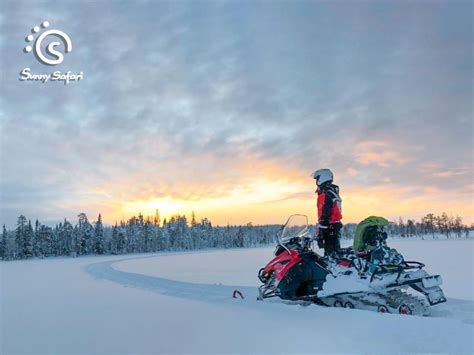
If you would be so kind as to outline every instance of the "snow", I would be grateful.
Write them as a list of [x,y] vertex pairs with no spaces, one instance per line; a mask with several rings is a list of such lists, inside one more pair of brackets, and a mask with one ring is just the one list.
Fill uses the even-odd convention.
[[442,287],[447,297],[474,300],[474,239],[465,239],[443,240],[428,240],[424,241],[420,240],[405,240],[389,241],[391,247],[395,248],[404,255],[405,260],[415,260],[423,262],[426,266],[425,270],[432,274],[441,274],[443,281]]
[[[425,352],[474,353],[474,299],[473,274],[474,240],[414,241],[391,241],[390,245],[404,254],[406,258],[427,263],[427,272],[442,274],[444,282],[443,289],[448,299],[447,303],[433,306],[433,317],[402,316],[364,311],[313,306],[304,307],[273,302],[256,301],[257,272],[272,256],[273,248],[244,249],[175,253],[52,259],[0,262],[1,290],[0,353],[215,353],[238,352],[242,353],[349,352],[365,353],[370,352]],[[231,298],[232,291],[237,288],[243,292],[245,300]]]

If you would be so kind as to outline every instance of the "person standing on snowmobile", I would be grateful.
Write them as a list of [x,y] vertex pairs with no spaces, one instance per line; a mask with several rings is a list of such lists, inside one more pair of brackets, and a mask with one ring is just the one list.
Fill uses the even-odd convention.
[[318,195],[317,201],[318,225],[316,238],[317,238],[319,248],[324,248],[325,255],[329,255],[334,252],[340,249],[340,234],[342,227],[341,218],[342,220],[342,201],[339,195],[339,187],[333,184],[333,173],[328,169],[318,169],[311,175],[316,181],[317,188],[316,192]]

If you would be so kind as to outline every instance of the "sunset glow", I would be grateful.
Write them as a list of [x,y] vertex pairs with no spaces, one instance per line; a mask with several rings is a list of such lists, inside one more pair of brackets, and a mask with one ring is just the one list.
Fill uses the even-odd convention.
[[[281,223],[292,213],[305,213],[315,223],[315,186],[310,174],[318,168],[332,168],[343,199],[343,223],[357,222],[373,213],[394,220],[421,217],[429,212],[460,215],[467,224],[474,222],[473,118],[472,95],[472,13],[460,2],[382,2],[376,6],[370,2],[244,2],[199,2],[199,8],[180,2],[95,2],[93,13],[86,2],[55,2],[45,14],[45,6],[27,11],[13,0],[3,6],[2,54],[1,68],[2,76],[0,115],[1,140],[0,221],[13,228],[19,215],[53,226],[65,218],[75,222],[82,211],[93,221],[100,214],[108,225],[138,215],[153,216],[158,209],[162,220],[176,214],[210,219],[214,224]],[[69,34],[75,48],[58,67],[63,72],[84,71],[84,80],[63,84],[18,81],[18,74],[25,66],[37,74],[51,69],[24,53],[24,33],[43,16]]]
[[[216,224],[222,225],[231,224],[245,224],[249,222],[256,224],[276,224],[283,223],[289,214],[299,213],[308,215],[313,224],[316,219],[316,196],[312,187],[313,182],[308,178],[306,187],[303,182],[279,182],[259,181],[244,187],[236,188],[225,195],[218,197],[207,197],[203,196],[187,199],[167,197],[125,201],[117,204],[118,208],[103,215],[109,223],[120,220],[124,220],[141,212],[144,216],[154,216],[157,209],[162,220],[178,214],[185,214],[189,219],[193,211],[198,219],[207,217]],[[396,222],[399,217],[406,218],[420,218],[429,212],[437,213],[446,212],[452,215],[460,215],[467,224],[474,221],[474,207],[468,199],[463,200],[461,195],[458,200],[449,200],[452,192],[444,192],[434,188],[426,188],[418,195],[410,188],[402,189],[390,183],[384,188],[359,188],[345,189],[342,184],[343,211],[344,221],[356,223],[370,215],[383,215]],[[439,204],[439,199],[446,199],[448,203]]]

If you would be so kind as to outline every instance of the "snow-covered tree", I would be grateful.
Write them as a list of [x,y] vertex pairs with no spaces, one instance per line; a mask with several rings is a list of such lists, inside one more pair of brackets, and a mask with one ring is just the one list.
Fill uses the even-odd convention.
[[33,235],[33,230],[30,222],[28,222],[25,216],[22,215],[18,217],[17,224],[15,231],[15,239],[17,247],[17,254],[19,258],[27,258],[33,256],[33,247],[32,243]]
[[74,229],[74,235],[76,250],[77,255],[83,255],[88,254],[92,251],[93,239],[93,227],[89,222],[87,217],[85,213],[80,213],[78,216],[78,223]]
[[75,250],[75,246],[73,243],[73,238],[74,228],[70,222],[65,219],[62,225],[62,233],[63,243],[62,245],[63,247],[61,255],[71,255]]
[[0,258],[3,260],[5,260],[7,255],[7,231],[5,225],[3,225],[2,233],[2,237],[0,241]]
[[33,240],[32,245],[33,243],[33,255],[36,256],[40,256],[40,247],[39,230],[40,223],[39,223],[38,219],[36,219],[35,224]]
[[40,257],[45,257],[54,255],[53,234],[53,229],[50,227],[44,225],[40,225],[39,229],[40,251]]
[[105,252],[104,237],[104,233],[101,214],[99,214],[97,222],[95,223],[94,234],[94,252],[97,254],[102,254]]

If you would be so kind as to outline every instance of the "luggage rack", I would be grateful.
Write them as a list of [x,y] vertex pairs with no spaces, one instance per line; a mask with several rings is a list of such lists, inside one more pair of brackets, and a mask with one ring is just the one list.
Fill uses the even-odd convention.
[[403,261],[403,263],[399,265],[384,264],[378,265],[377,266],[377,270],[373,272],[371,276],[370,281],[371,282],[374,280],[375,276],[386,273],[390,272],[397,271],[398,273],[396,280],[397,282],[399,278],[403,271],[408,270],[418,269],[419,270],[426,266],[425,265],[425,264],[415,261]]

